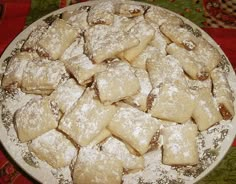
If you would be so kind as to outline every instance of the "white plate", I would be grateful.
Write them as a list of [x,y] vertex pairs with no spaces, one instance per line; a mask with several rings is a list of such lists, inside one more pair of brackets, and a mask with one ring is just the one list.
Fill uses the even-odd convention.
[[[29,152],[26,144],[20,143],[17,137],[13,124],[9,121],[5,113],[1,113],[4,109],[1,108],[0,117],[0,139],[2,143],[6,150],[19,166],[23,169],[30,175],[38,181],[44,183],[71,183],[71,176],[69,168],[65,168],[57,170],[54,169],[44,162],[41,161],[35,157]],[[214,169],[227,153],[234,139],[236,131],[236,121],[235,116],[232,121],[223,121],[218,125],[214,126],[208,130],[208,134],[206,131],[202,134],[206,134],[204,140],[207,146],[205,149],[213,147],[213,142],[215,141],[219,143],[219,147],[216,149],[205,150],[205,154],[204,159],[205,165],[208,165],[206,168],[195,169],[197,174],[200,174],[196,178],[188,177],[186,172],[185,175],[185,183],[195,183],[201,179]],[[4,71],[4,62],[19,45],[23,40],[27,38],[30,33],[36,26],[41,24],[46,18],[53,15],[57,15],[67,10],[73,10],[79,7],[84,6],[89,6],[98,2],[94,1],[89,2],[81,3],[60,9],[49,14],[43,17],[28,27],[15,38],[7,48],[0,59],[0,69],[1,75]],[[219,46],[215,43],[213,39],[197,26],[188,20],[183,17],[181,17],[189,27],[189,31],[193,31],[197,34],[201,34],[205,38],[213,45],[217,48],[222,55],[222,66],[228,73],[228,78],[231,88],[236,92],[236,79],[235,74],[232,67],[227,58]],[[19,103],[20,96],[17,94],[11,102],[14,106],[13,112],[18,107]],[[166,176],[160,176],[156,175],[155,177],[167,177],[171,178],[170,174],[174,172],[167,172]],[[166,169],[171,169],[171,167],[158,166],[159,170]],[[152,6],[154,5],[144,4],[146,3],[135,2],[137,4]],[[0,97],[2,98],[3,91],[1,91]],[[176,171],[173,167],[171,171]],[[153,178],[155,183],[156,178]],[[214,134],[214,129],[216,131]],[[209,160],[209,165],[207,163]],[[2,114],[5,114],[3,117]],[[234,105],[236,107],[235,102]],[[203,154],[203,152],[199,154]]]

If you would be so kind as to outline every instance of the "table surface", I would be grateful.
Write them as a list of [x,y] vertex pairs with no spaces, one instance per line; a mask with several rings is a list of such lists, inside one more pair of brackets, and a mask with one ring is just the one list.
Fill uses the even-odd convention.
[[[141,1],[146,2],[164,7],[180,14],[189,19],[201,27],[218,43],[229,59],[235,69],[236,69],[236,16],[236,0],[227,1],[219,0],[138,0]],[[9,43],[14,39],[14,37],[28,25],[44,15],[54,10],[74,3],[86,1],[87,0],[6,0],[0,0],[0,56]],[[235,142],[224,159],[214,171],[213,171],[203,180],[199,184],[236,184],[236,142]],[[0,184],[10,183],[19,184],[25,184],[38,183],[23,171],[16,164],[5,151],[0,143]]]

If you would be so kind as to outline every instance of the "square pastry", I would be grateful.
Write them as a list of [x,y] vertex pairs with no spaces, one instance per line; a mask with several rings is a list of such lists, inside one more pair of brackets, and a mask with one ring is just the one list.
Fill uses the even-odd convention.
[[24,71],[28,63],[28,62],[33,61],[36,56],[37,58],[37,54],[36,53],[24,52],[18,52],[20,53],[16,53],[10,60],[8,64],[1,84],[5,88],[9,88],[14,85],[18,86],[19,88],[22,84],[22,80]]
[[193,114],[192,116],[198,126],[198,129],[201,131],[208,129],[208,128],[222,120],[222,117],[217,106],[215,99],[212,95],[211,91],[210,91],[206,88],[203,88],[199,89],[196,95],[196,106],[193,112]]
[[148,112],[149,113],[154,117],[159,118],[165,120],[172,121],[180,123],[184,123],[190,119],[193,113],[195,106],[195,100],[194,98],[187,89],[182,87],[182,86],[172,83],[164,83],[158,87],[153,89],[149,95],[148,104],[149,109]]
[[108,128],[112,133],[112,134],[116,136],[122,140],[127,143],[142,155],[148,151],[150,144],[151,141],[154,135],[159,128],[159,121],[156,119],[151,117],[150,115],[143,112],[131,106],[127,105],[121,105],[121,106],[113,117],[109,124]]
[[153,87],[154,88],[159,86],[163,83],[177,83],[182,86],[186,88],[187,86],[186,80],[185,79],[185,75],[183,70],[180,64],[179,60],[178,60],[174,57],[170,55],[166,55],[168,56],[160,57],[158,59],[154,58],[148,59],[146,63],[147,70],[149,74],[150,80]]
[[90,27],[87,32],[86,30],[85,37],[85,50],[86,54],[90,57],[90,59],[96,63],[100,63],[108,59],[110,59],[114,57],[121,52],[139,44],[139,40],[133,35],[124,31],[119,26],[97,25]]
[[103,143],[101,147],[104,152],[109,154],[113,156],[122,162],[123,167],[127,170],[140,170],[144,168],[144,160],[143,156],[137,156],[131,153],[130,152],[125,143],[124,143],[118,139],[113,137],[110,137]]
[[129,33],[139,39],[139,43],[138,45],[124,51],[123,56],[127,61],[132,62],[138,55],[142,53],[142,52],[147,46],[152,39],[153,39],[155,32],[154,28],[150,25],[147,21],[143,20],[134,25],[129,31]]
[[106,65],[102,63],[100,64],[94,64],[85,54],[81,54],[79,55],[63,61],[68,72],[72,74],[75,77],[79,84],[86,84],[90,82],[91,82],[92,78],[95,74],[105,70],[106,69]]
[[77,155],[77,150],[70,140],[67,139],[66,136],[54,129],[45,133],[33,140],[32,141],[29,145],[29,150],[35,153],[37,157],[38,157],[42,160],[47,162],[52,166],[55,168],[65,167],[70,165],[72,161]]
[[147,109],[147,99],[149,94],[152,89],[152,86],[149,77],[148,72],[147,74],[146,70],[139,68],[134,68],[135,74],[137,77],[139,81],[140,85],[140,89],[139,93],[128,98],[124,100],[125,102],[145,112]]
[[89,147],[82,147],[79,152],[76,163],[75,164],[72,177],[75,184],[120,184],[122,180],[122,172],[123,174],[122,162],[114,157],[101,151],[98,151],[97,149]]
[[199,60],[195,59],[200,57],[198,56],[196,56],[193,51],[189,51],[182,47],[181,47],[174,43],[172,43],[167,46],[167,52],[171,55],[178,59],[183,69],[187,74],[189,76],[193,79],[198,80],[205,80],[208,78],[209,74],[209,72],[205,64],[199,62]]
[[91,7],[91,8],[88,14],[87,20],[89,24],[89,25],[104,24],[111,25],[113,22],[115,10],[115,4],[113,2],[109,1],[105,1],[105,2],[98,3]]
[[59,61],[52,61],[45,59],[41,59],[43,60],[32,61],[34,62],[28,62],[28,63],[24,71],[22,81],[22,90],[27,93],[32,93],[36,94],[47,95],[51,93],[58,85],[61,81],[64,76],[66,76],[66,70],[63,63]]
[[224,120],[232,119],[235,113],[234,110],[234,106],[233,101],[234,103],[234,98],[232,94],[232,91],[230,87],[229,83],[227,79],[226,74],[222,69],[218,68],[215,68],[211,73],[211,77],[213,84],[213,93],[219,108],[221,114]]
[[143,6],[142,5],[138,5],[130,3],[121,3],[119,6],[118,11],[119,15],[120,15],[130,18],[139,16],[143,15],[145,11]]
[[85,89],[85,88],[77,84],[77,83],[73,78],[69,79],[65,82],[60,85],[51,93],[50,98],[57,103],[57,104],[59,108],[62,112],[63,113],[67,112],[77,101],[81,96],[83,93]]
[[23,107],[16,111],[15,118],[16,131],[21,142],[25,142],[29,141],[58,126],[57,115],[55,110],[53,107],[53,102],[48,99],[50,98],[46,97],[45,98],[37,99],[33,99],[30,101],[24,106]]
[[61,19],[56,19],[52,24],[42,36],[42,37],[38,42],[38,51],[41,53],[45,54],[51,58],[51,59],[56,60],[60,58],[60,57],[67,48],[74,42],[78,35],[77,34],[77,30],[75,29],[70,25],[66,23],[67,22]]
[[198,149],[196,139],[198,132],[197,127],[195,124],[191,123],[185,123],[187,124],[177,125],[173,125],[165,127],[161,130],[161,134],[163,137],[163,163],[167,165],[194,165],[198,163],[199,162]]
[[94,138],[100,134],[103,129],[107,126],[114,114],[116,110],[115,106],[110,105],[106,106],[104,106],[97,98],[96,100],[95,92],[89,89],[87,89],[82,96],[73,107],[70,111],[66,113],[60,121],[59,125],[59,129],[66,133],[66,134],[74,140],[77,144],[81,146],[85,146],[89,144]]
[[113,62],[109,64],[108,68],[104,71],[95,75],[96,87],[98,91],[101,102],[106,104],[110,104],[126,98],[130,96],[134,95],[138,93],[140,89],[140,86],[138,78],[136,77],[129,64],[125,62],[117,60],[114,60]]

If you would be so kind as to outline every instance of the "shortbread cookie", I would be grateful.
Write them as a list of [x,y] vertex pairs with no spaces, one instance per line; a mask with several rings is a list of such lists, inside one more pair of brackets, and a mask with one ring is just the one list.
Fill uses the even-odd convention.
[[75,40],[78,35],[77,31],[70,25],[66,23],[67,22],[61,19],[56,19],[48,29],[42,36],[38,43],[39,48],[38,51],[43,53],[44,54],[46,53],[48,56],[54,60],[59,59],[62,54]]
[[49,26],[47,23],[43,22],[43,23],[36,27],[30,34],[24,43],[21,50],[26,51],[36,51],[37,49],[37,45],[38,41],[42,38],[42,36],[47,30]]
[[177,59],[170,55],[163,57],[161,57],[157,60],[152,58],[152,59],[147,60],[147,65],[146,63],[148,73],[149,73],[150,80],[153,87],[154,88],[159,86],[160,84],[165,83],[178,83],[178,84],[183,86],[183,87],[187,86],[184,73],[179,61]]
[[104,63],[98,64],[93,64],[91,60],[84,54],[80,54],[80,55],[73,57],[68,60],[64,60],[63,63],[64,61],[65,66],[69,73],[70,73],[75,77],[79,84],[86,84],[90,82],[91,82],[92,78],[95,74],[103,71],[106,69],[106,65],[102,64]]
[[49,131],[33,140],[32,141],[29,145],[29,150],[35,153],[37,157],[38,157],[42,160],[47,162],[50,165],[55,168],[59,168],[69,166],[74,158],[75,158],[77,154],[77,150],[70,140],[67,139],[66,136],[54,129],[50,131]]
[[126,50],[123,55],[126,60],[130,62],[136,57],[140,54],[141,54],[143,50],[147,47],[148,43],[153,39],[155,32],[154,28],[146,21],[141,21],[135,25],[130,29],[129,33],[137,38],[138,38],[139,42],[140,43],[136,46]]
[[67,12],[69,11],[63,13],[62,15],[62,19],[64,20],[73,27],[78,30],[78,32],[82,33],[88,29],[89,27],[87,20],[88,16],[87,8],[83,9],[79,8],[81,9],[77,9],[71,12]]
[[93,148],[88,147],[84,147],[80,149],[78,157],[75,165],[74,168],[72,177],[75,184],[92,184],[90,183],[97,184],[120,184],[122,180],[122,174],[123,170],[121,161],[101,151],[99,151]]
[[1,85],[5,88],[9,88],[12,86],[21,87],[22,83],[22,79],[24,71],[28,63],[28,62],[33,61],[36,55],[37,54],[26,52],[19,52],[11,58],[7,66]]
[[92,147],[97,145],[112,135],[110,131],[109,130],[105,128],[105,129],[102,130],[99,135],[98,135],[90,142],[89,146],[91,146]]
[[194,50],[198,44],[199,40],[198,38],[193,35],[190,31],[180,25],[176,25],[175,23],[165,22],[167,23],[163,23],[160,27],[161,32],[172,41],[178,45],[179,45],[183,47],[187,50]]
[[206,66],[206,65],[196,60],[195,55],[197,58],[196,54],[191,51],[186,50],[186,49],[179,46],[174,43],[173,43],[167,46],[167,52],[171,55],[178,59],[183,69],[192,79],[205,80],[207,79],[209,75],[209,71]]
[[95,76],[96,86],[97,89],[99,94],[99,97],[102,103],[109,104],[113,103],[131,96],[136,94],[139,92],[140,88],[139,80],[138,79],[135,75],[130,66],[128,63],[122,61],[114,60],[108,67],[106,71],[99,73]]
[[16,131],[21,142],[26,142],[31,140],[43,134],[52,129],[56,128],[58,124],[57,119],[57,115],[54,113],[56,112],[54,108],[55,104],[47,98],[44,98],[40,99],[33,99],[30,101],[24,106],[18,110],[16,111],[15,118]]
[[113,106],[109,105],[105,106],[97,99],[95,99],[95,95],[93,90],[87,89],[82,96],[73,107],[70,111],[66,113],[60,121],[59,125],[59,129],[66,133],[66,134],[74,140],[77,144],[81,146],[85,146],[89,144],[94,138],[100,134],[103,129],[107,126],[114,114],[116,110],[117,109]]
[[136,150],[142,155],[148,151],[150,142],[152,138],[156,132],[159,128],[159,123],[157,119],[151,117],[150,115],[143,112],[135,108],[130,106],[131,107],[120,107],[110,122],[108,128],[112,133],[113,134],[118,137],[122,140],[127,143]]
[[56,102],[60,110],[64,113],[68,111],[77,101],[81,96],[83,93],[85,89],[85,88],[77,84],[75,80],[74,79],[70,79],[65,82],[57,87],[52,93],[50,96],[51,99]]
[[197,46],[195,50],[194,51],[196,60],[201,63],[205,65],[208,71],[212,71],[220,62],[221,60],[221,56],[217,49],[212,46],[208,41],[203,38],[200,38]]
[[51,93],[57,86],[60,82],[65,75],[66,77],[66,70],[63,63],[59,61],[52,61],[45,59],[41,61],[37,60],[39,61],[28,62],[28,63],[24,71],[22,81],[22,90],[27,93],[31,93],[38,94],[47,95]]
[[129,3],[121,3],[119,6],[119,11],[118,9],[119,15],[125,16],[130,18],[143,15],[144,14],[144,10],[143,6]]
[[100,63],[107,59],[113,58],[115,56],[119,53],[130,48],[135,46],[139,44],[139,40],[133,35],[122,30],[121,30],[117,27],[110,26],[104,25],[96,25],[92,27],[85,33],[85,43],[86,53],[89,55],[90,59],[96,63]]
[[130,62],[131,66],[135,67],[136,68],[140,68],[146,70],[146,64],[147,60],[152,59],[158,61],[160,57],[164,57],[163,56],[161,52],[158,48],[152,46],[148,46],[143,50],[144,51],[135,58],[131,61]]
[[165,120],[172,121],[180,123],[184,123],[190,119],[192,115],[193,111],[195,107],[195,101],[193,97],[187,89],[182,87],[183,86],[172,83],[164,83],[158,87],[154,88],[149,95],[149,99],[148,103],[150,103],[148,112],[149,113],[154,117],[156,117]]
[[162,160],[164,164],[169,165],[195,165],[199,163],[199,158],[198,154],[197,141],[196,143],[198,133],[196,124],[190,123],[192,124],[188,123],[187,124],[179,125],[174,125],[162,128],[161,130],[161,134],[163,137],[163,156]]
[[148,72],[147,74],[146,70],[138,68],[135,68],[135,74],[137,77],[139,81],[140,87],[140,92],[137,94],[133,96],[129,97],[126,100],[125,98],[125,102],[129,103],[129,104],[139,108],[140,110],[145,111],[147,110],[147,98],[149,94],[152,89],[152,86],[149,77]]
[[65,52],[61,55],[60,60],[62,61],[70,59],[73,57],[77,56],[81,54],[83,54],[84,50],[84,38],[82,37],[78,38],[65,50]]
[[201,132],[202,131],[207,129],[216,123],[222,120],[222,117],[218,109],[214,99],[211,93],[208,89],[203,88],[198,90],[198,94],[196,98],[196,106],[193,112],[193,114],[192,116],[198,126],[198,128]]
[[160,30],[158,25],[152,22],[150,22],[151,26],[155,29],[155,33],[154,37],[150,43],[149,44],[149,45],[157,48],[162,56],[166,56],[167,55],[166,48],[167,44],[170,44],[171,42],[165,35],[164,36]]
[[190,78],[187,75],[186,77],[187,85],[189,89],[190,89],[193,94],[196,94],[198,91],[198,89],[204,88],[208,90],[210,92],[212,92],[212,81],[210,77],[203,81],[198,80],[194,80]]
[[87,20],[89,24],[89,25],[104,24],[109,25],[113,23],[114,16],[115,10],[115,6],[113,2],[109,1],[105,1],[105,2],[98,3],[91,7],[90,11],[89,11]]
[[159,7],[152,7],[154,6],[150,7],[146,12],[145,15],[145,19],[147,19],[147,20],[157,24],[160,26],[164,23],[167,22],[173,23],[177,25],[181,25],[183,23],[182,19],[178,17],[170,12],[168,12],[165,10]]
[[116,29],[124,30],[122,31],[128,32],[136,23],[135,19],[131,19],[124,16],[118,15],[114,15],[114,19],[113,26],[116,27],[118,28]]
[[225,72],[224,72],[219,68],[215,68],[211,73],[211,77],[213,84],[213,93],[215,98],[218,105],[219,110],[224,120],[232,119],[235,113],[234,110],[234,104],[233,106],[234,98],[232,92],[227,79],[226,76]]
[[144,158],[141,156],[137,156],[130,153],[125,144],[121,141],[113,137],[109,137],[102,145],[102,149],[104,152],[109,154],[113,156],[122,162],[123,167],[127,170],[139,170],[144,168]]

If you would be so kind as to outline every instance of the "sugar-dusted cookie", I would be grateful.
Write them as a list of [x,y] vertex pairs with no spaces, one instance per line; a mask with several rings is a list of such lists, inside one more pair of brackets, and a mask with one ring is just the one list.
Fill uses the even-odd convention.
[[184,123],[190,119],[192,115],[193,111],[195,107],[195,101],[193,97],[188,90],[181,85],[180,85],[173,83],[163,83],[158,87],[154,88],[149,95],[149,99],[148,103],[151,103],[147,106],[149,107],[148,113],[149,113],[154,117],[156,117],[165,120],[172,121],[180,123]]
[[99,135],[98,135],[90,142],[89,146],[91,146],[92,147],[97,145],[112,135],[110,131],[109,130],[105,128],[105,129],[102,130]]
[[198,44],[196,48],[193,52],[194,52],[195,56],[194,56],[198,62],[199,62],[203,65],[205,65],[208,71],[211,71],[220,63],[221,59],[221,55],[218,50],[209,43],[206,39],[202,38],[200,38]]
[[147,60],[151,59],[156,60],[160,59],[158,58],[163,56],[162,55],[161,51],[158,48],[151,46],[148,45],[143,51],[141,54],[140,54],[135,58],[131,61],[130,62],[131,66],[135,67],[136,68],[140,68],[146,70],[146,64]]
[[110,104],[126,98],[136,94],[139,92],[140,88],[139,80],[131,69],[130,65],[124,61],[114,60],[108,67],[105,71],[99,73],[95,76],[96,86],[97,89],[99,94],[99,97],[102,103]]
[[78,30],[78,32],[82,33],[88,29],[89,27],[87,19],[88,17],[88,8],[81,8],[77,9],[71,12],[69,11],[63,12],[62,17],[63,21],[64,20],[73,27],[77,30]]
[[77,56],[81,54],[83,54],[84,50],[84,38],[82,37],[78,38],[64,51],[65,52],[61,55],[60,60],[62,61],[70,59],[73,57]]
[[65,167],[70,165],[73,158],[74,159],[75,158],[77,154],[77,150],[70,140],[67,139],[66,136],[54,129],[53,129],[41,135],[35,139],[30,143],[29,144],[29,150],[35,153],[37,157],[38,157],[42,160],[47,162],[50,165],[55,168]]
[[81,54],[79,55],[63,61],[68,72],[72,74],[75,77],[79,84],[86,84],[90,82],[91,82],[92,78],[95,74],[103,71],[106,69],[106,65],[102,63],[100,64],[94,64],[85,54]]
[[145,15],[145,19],[146,19],[151,22],[158,24],[160,27],[163,23],[168,22],[175,23],[176,25],[179,24],[179,25],[183,23],[182,19],[178,17],[170,12],[168,12],[165,10],[159,7],[155,7],[154,6],[150,7],[146,12]]
[[211,73],[211,77],[213,84],[213,93],[215,98],[218,105],[218,107],[222,116],[224,120],[232,119],[235,113],[234,110],[234,104],[233,106],[234,98],[232,92],[227,79],[226,76],[225,72],[221,69],[219,68],[215,68]]
[[68,111],[77,101],[81,96],[83,93],[85,89],[85,88],[77,84],[77,83],[74,79],[70,79],[60,85],[54,90],[50,96],[51,99],[56,102],[60,110],[64,113]]
[[37,45],[38,41],[42,38],[42,36],[47,30],[49,26],[46,22],[41,22],[43,23],[39,25],[31,32],[26,40],[23,45],[21,49],[21,50],[26,51],[36,51],[37,49]]
[[164,22],[160,27],[161,32],[172,41],[178,45],[182,46],[183,47],[187,50],[194,50],[196,47],[199,41],[199,39],[195,36],[188,30],[180,25],[176,24],[175,23],[175,22],[172,23],[168,22]]
[[119,15],[125,16],[130,18],[133,17],[139,16],[143,15],[145,10],[144,10],[143,6],[130,3],[121,3],[119,6],[118,11]]
[[67,22],[61,19],[56,19],[52,24],[42,36],[38,43],[38,51],[43,53],[44,54],[48,55],[51,59],[55,60],[59,58],[63,53],[75,40],[78,35],[77,31],[70,25],[66,23]]
[[189,89],[190,89],[193,94],[194,94],[198,93],[198,89],[204,88],[209,90],[210,93],[212,90],[212,81],[210,77],[205,80],[202,81],[198,80],[194,80],[187,76],[186,77],[187,85]]
[[87,20],[89,24],[89,25],[104,24],[109,25],[113,23],[114,15],[115,11],[115,7],[114,2],[110,1],[106,1],[104,2],[98,3],[92,6],[89,11]]
[[138,68],[135,68],[135,74],[137,77],[139,81],[140,85],[140,92],[137,94],[127,98],[126,100],[125,98],[125,102],[129,104],[139,108],[140,110],[145,111],[147,110],[147,98],[149,94],[152,89],[152,86],[149,77],[148,72],[147,74],[146,70]]
[[107,126],[114,114],[116,110],[117,109],[113,106],[109,105],[105,106],[95,97],[95,92],[89,89],[87,89],[70,111],[65,114],[60,121],[59,125],[59,129],[66,133],[69,136],[79,145],[81,146],[85,146],[89,144],[94,138],[100,134],[103,129]]
[[193,114],[192,116],[198,126],[198,128],[201,132],[202,131],[207,129],[216,123],[222,120],[222,117],[217,107],[217,105],[211,93],[208,89],[202,88],[198,90],[198,94],[196,96],[196,106],[193,112]]
[[86,54],[88,54],[90,58],[91,59],[96,63],[100,63],[107,59],[113,58],[115,56],[121,52],[135,46],[139,44],[139,40],[133,35],[122,30],[118,27],[114,26],[102,25],[96,25],[92,27],[85,33],[85,48]]
[[123,170],[122,166],[122,162],[114,157],[101,151],[96,150],[95,148],[88,147],[84,147],[80,149],[79,153],[73,172],[72,176],[74,184],[120,184],[122,180],[122,174]]
[[199,62],[196,57],[197,57],[195,53],[193,51],[189,51],[184,48],[179,46],[174,43],[173,43],[167,46],[167,52],[171,55],[178,59],[184,71],[193,79],[201,80],[205,80],[207,79],[209,75],[209,71],[206,66],[205,64]]
[[56,109],[54,109],[55,105],[49,98],[43,98],[39,99],[34,99],[30,100],[27,104],[15,112],[15,120],[16,130],[19,138],[21,142],[26,142],[31,140],[58,126],[58,120],[57,122],[58,117],[56,113]]
[[136,46],[131,48],[124,51],[123,56],[124,58],[130,62],[136,57],[140,54],[141,54],[143,50],[147,47],[148,43],[153,39],[155,32],[154,28],[146,21],[144,20],[145,21],[141,21],[135,25],[130,29],[129,33],[137,38],[138,38],[139,42],[140,43]]
[[18,87],[20,87],[22,84],[22,79],[24,71],[28,63],[29,62],[34,60],[34,59],[37,55],[36,53],[24,52],[18,52],[20,53],[16,53],[10,60],[8,64],[1,84],[5,88],[9,88],[14,85]]
[[113,155],[116,158],[121,161],[124,168],[128,170],[139,170],[144,168],[144,158],[141,156],[137,156],[130,153],[125,144],[121,141],[113,137],[109,137],[102,145],[102,150],[106,153]]
[[52,61],[45,59],[41,59],[43,60],[32,61],[34,62],[28,62],[28,63],[24,71],[22,79],[22,90],[27,93],[31,93],[38,94],[47,95],[51,93],[57,86],[60,82],[65,75],[66,77],[66,70],[63,63],[59,61]]
[[152,138],[156,132],[159,128],[159,123],[157,119],[151,117],[150,115],[143,112],[131,106],[121,106],[113,117],[109,124],[108,128],[112,133],[113,134],[122,140],[127,143],[142,155],[148,151]]
[[135,19],[131,19],[124,16],[118,15],[114,15],[114,19],[113,26],[118,28],[119,29],[124,31],[127,32],[129,31],[131,27],[133,27],[136,23]]
[[160,84],[168,82],[169,83],[178,83],[178,84],[183,86],[184,87],[186,86],[186,82],[184,73],[179,61],[174,57],[170,55],[167,56],[158,58],[159,59],[152,58],[148,60],[147,59],[147,64],[146,64],[152,86],[155,87],[159,86]]
[[163,137],[163,159],[162,157],[163,164],[170,165],[195,165],[199,163],[199,159],[198,152],[197,143],[196,141],[198,132],[197,127],[195,124],[191,123],[185,123],[187,124],[177,125],[173,125],[165,127],[161,130],[161,134]]
[[151,22],[149,22],[154,29],[155,29],[155,33],[154,37],[150,43],[149,44],[149,45],[157,48],[162,56],[166,56],[167,54],[166,50],[166,46],[170,43],[172,42],[160,31],[158,24]]

